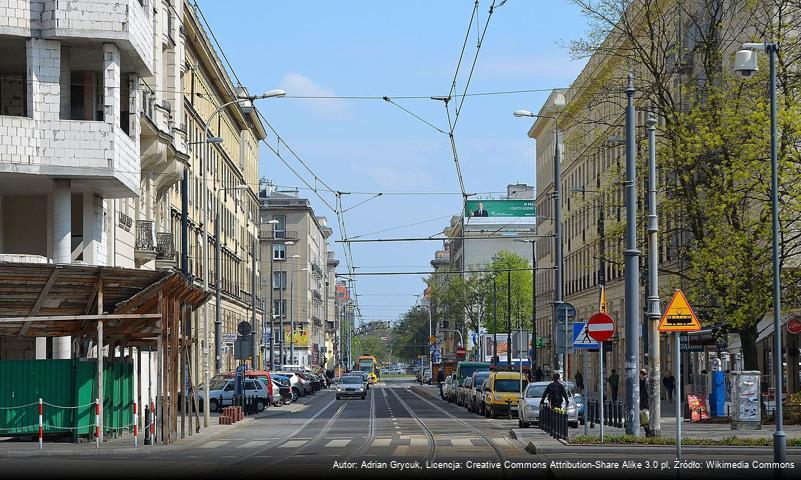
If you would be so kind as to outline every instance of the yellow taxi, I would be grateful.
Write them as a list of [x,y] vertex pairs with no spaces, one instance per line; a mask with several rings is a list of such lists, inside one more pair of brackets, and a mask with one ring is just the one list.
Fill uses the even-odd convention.
[[510,408],[513,415],[517,415],[518,402],[520,398],[520,392],[526,388],[527,384],[527,378],[518,372],[504,371],[497,371],[490,373],[484,393],[484,413],[487,418],[495,418],[499,415],[508,415]]

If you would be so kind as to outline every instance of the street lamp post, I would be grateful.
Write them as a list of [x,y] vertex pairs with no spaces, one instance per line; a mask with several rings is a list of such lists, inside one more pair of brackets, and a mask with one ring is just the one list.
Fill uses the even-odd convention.
[[[274,368],[274,356],[275,334],[274,322],[275,314],[273,310],[273,304],[274,304],[272,283],[274,274],[274,246],[273,242],[275,239],[275,225],[281,222],[274,218],[265,222],[266,224],[271,225],[270,240],[270,246],[269,257],[270,261],[269,288],[269,294],[270,330],[269,355],[269,369]],[[265,313],[267,310],[265,307]]]
[[[299,266],[299,262],[300,254],[295,254],[290,257],[296,259],[296,268],[290,273],[290,309],[290,361],[293,365],[295,364],[294,349],[295,340],[294,336],[295,330],[295,322],[296,310],[300,310],[300,305],[296,308],[294,304],[294,290],[295,274]],[[300,298],[298,298],[298,305],[300,302]]]
[[[556,312],[558,307],[563,301],[563,263],[562,246],[561,223],[562,219],[561,210],[561,155],[558,119],[556,116],[539,115],[525,110],[517,110],[512,113],[517,117],[549,118],[554,122],[554,158],[553,162],[554,178],[554,191],[553,195],[554,207],[554,258],[556,266],[555,272],[553,309],[552,310],[553,338],[557,338]],[[554,99],[554,106],[559,107],[566,105],[566,100],[563,94],[557,94]],[[562,355],[562,362],[560,369],[564,379],[567,366],[567,349]],[[558,363],[558,350],[554,348],[554,359]]]
[[636,237],[637,205],[636,160],[635,130],[636,126],[635,113],[633,102],[635,91],[632,74],[630,72],[626,89],[627,105],[625,114],[626,130],[626,174],[625,193],[626,215],[626,248],[624,252],[625,302],[625,362],[626,384],[626,434],[638,436],[640,431],[639,412],[639,346],[640,341],[639,308],[639,261],[640,253],[637,247]]
[[660,368],[661,364],[660,336],[658,326],[661,317],[658,284],[658,220],[656,206],[656,149],[655,130],[656,120],[653,113],[649,112],[647,120],[648,134],[648,270],[649,277],[648,308],[647,314],[649,325],[649,405],[649,426],[650,434],[654,436],[660,436],[661,426],[661,390],[660,386],[661,376]]
[[769,58],[770,135],[771,179],[772,246],[773,286],[773,311],[774,343],[773,347],[775,404],[774,462],[786,462],[786,436],[783,430],[783,407],[782,402],[783,380],[781,314],[781,295],[779,247],[780,224],[779,219],[777,137],[777,77],[776,64],[779,45],[773,41],[762,43],[743,43],[743,49],[736,53],[735,64],[735,71],[743,77],[751,77],[758,69],[757,59],[755,51],[763,51],[767,53]]

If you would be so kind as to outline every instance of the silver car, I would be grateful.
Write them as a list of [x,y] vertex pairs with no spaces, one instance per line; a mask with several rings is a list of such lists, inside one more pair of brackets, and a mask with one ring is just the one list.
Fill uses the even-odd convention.
[[[519,420],[519,428],[526,428],[530,425],[539,421],[539,413],[541,400],[546,388],[551,382],[544,381],[531,383],[527,386],[523,396],[518,402]],[[568,396],[570,400],[567,406],[568,421],[571,427],[577,428],[579,421],[579,412],[583,410],[583,398],[578,392],[574,384],[570,382],[563,382],[567,390]]]
[[362,376],[348,375],[340,378],[336,388],[336,399],[339,400],[343,398],[351,397],[365,399],[367,394],[367,391]]

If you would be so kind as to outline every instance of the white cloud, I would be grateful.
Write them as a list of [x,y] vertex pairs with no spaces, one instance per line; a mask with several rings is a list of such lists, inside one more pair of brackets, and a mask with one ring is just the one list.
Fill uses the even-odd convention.
[[[333,90],[320,86],[309,78],[299,73],[291,72],[284,75],[280,84],[280,88],[286,91],[288,96],[302,96],[317,97],[334,96],[337,94]],[[339,99],[309,99],[307,100],[292,100],[300,102],[307,111],[313,115],[322,118],[330,118],[335,117],[340,118],[349,114],[347,107],[344,101]]]

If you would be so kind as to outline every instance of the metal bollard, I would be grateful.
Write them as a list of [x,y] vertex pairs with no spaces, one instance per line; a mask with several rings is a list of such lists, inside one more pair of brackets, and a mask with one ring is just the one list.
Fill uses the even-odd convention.
[[587,405],[587,409],[585,417],[588,417],[589,424],[589,428],[594,428],[595,426],[595,412],[594,414],[595,406],[595,402],[594,400],[590,400],[589,405]]
[[616,426],[619,428],[623,428],[623,405],[621,402],[617,402],[617,414],[616,416],[617,422]]
[[151,438],[150,434],[151,430],[150,428],[151,418],[150,409],[149,405],[145,405],[144,412],[144,421],[145,425],[144,429],[145,433],[144,440],[144,445],[151,445]]

